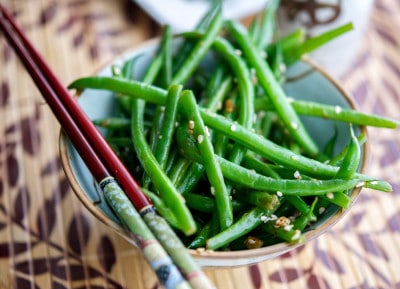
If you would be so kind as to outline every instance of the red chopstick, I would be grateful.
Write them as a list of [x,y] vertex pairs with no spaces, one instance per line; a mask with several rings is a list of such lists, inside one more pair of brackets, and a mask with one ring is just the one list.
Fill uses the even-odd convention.
[[[68,91],[61,83],[26,37],[11,15],[5,8],[1,6],[1,11],[12,27],[13,31],[6,22],[3,26],[7,39],[12,43],[24,64],[39,88],[58,120],[62,125],[65,131],[77,150],[83,150],[79,153],[98,182],[111,175],[118,181],[138,211],[140,211],[147,207],[152,206],[151,202],[141,190],[138,184],[105,140]],[[13,32],[16,32],[22,43],[19,43],[13,36]],[[102,156],[102,161],[97,157]],[[79,123],[79,128],[75,123]],[[48,84],[51,83],[52,87]]]
[[[2,28],[7,39],[11,44],[28,71],[66,133],[93,176],[100,185],[104,179],[115,178],[135,207],[142,215],[146,223],[150,228],[178,266],[184,273],[192,289],[201,288],[208,289],[215,288],[208,279],[196,262],[192,259],[179,239],[165,221],[155,213],[152,203],[142,191],[137,183],[94,125],[79,106],[75,99],[70,95],[68,91],[61,83],[26,37],[23,32],[18,26],[10,13],[0,4],[0,28]],[[160,277],[161,282],[169,289],[179,281],[180,271],[172,273],[173,267],[169,267],[170,274],[167,281]],[[173,245],[165,239],[166,235],[175,244]],[[153,256],[145,253],[146,257],[162,257],[162,255]],[[167,267],[176,265],[168,263]],[[186,286],[183,282],[178,286]],[[165,257],[161,262],[166,262]],[[166,276],[162,273],[159,277]]]

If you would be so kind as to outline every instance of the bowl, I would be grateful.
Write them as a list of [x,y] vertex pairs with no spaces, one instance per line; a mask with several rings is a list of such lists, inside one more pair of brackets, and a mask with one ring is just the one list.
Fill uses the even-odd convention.
[[[65,134],[61,132],[59,141],[60,157],[67,178],[75,194],[91,214],[135,246],[135,242],[130,235],[121,225],[118,219],[97,189],[94,179]],[[339,84],[322,69],[307,59],[299,62],[289,68],[287,72],[288,81],[284,86],[287,95],[293,98],[316,101],[337,106],[356,109],[355,105],[351,98]],[[203,267],[233,267],[253,264],[279,256],[301,245],[282,242],[277,244],[257,249],[234,251],[189,250],[194,259]],[[350,136],[348,126],[343,123],[330,120],[307,117],[302,117],[305,126],[321,148],[328,142],[336,128],[337,134],[337,140],[334,151],[338,152],[349,142]],[[79,103],[90,119],[96,119],[113,115],[116,111],[116,102],[111,92],[87,89],[79,95]],[[324,213],[304,234],[306,242],[319,236],[328,230],[345,215],[350,208],[342,209],[332,205],[326,209]],[[137,55],[141,55],[136,67],[140,71],[151,59],[152,55],[158,47],[158,41],[152,41],[125,53],[100,70],[96,75],[111,75],[111,65],[121,65],[124,61]],[[367,157],[366,144],[362,149],[362,158],[359,170],[363,172]],[[354,201],[360,192],[361,188],[355,188],[350,194],[350,198]],[[364,127],[354,126],[355,133],[366,132]]]

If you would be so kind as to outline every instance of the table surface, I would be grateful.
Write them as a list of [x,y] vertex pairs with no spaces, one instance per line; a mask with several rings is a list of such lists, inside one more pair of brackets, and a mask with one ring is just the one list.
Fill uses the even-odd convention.
[[[4,38],[0,35],[0,206],[0,288],[118,288],[151,289],[160,288],[154,275],[138,251],[88,213],[70,189],[59,161],[58,148],[59,126],[35,86]],[[348,215],[326,234],[283,256],[255,265],[230,269],[205,269],[206,273],[220,289],[267,288],[400,288],[400,245],[400,153],[400,130],[370,129],[370,158],[367,170],[369,174],[385,179],[393,184],[394,192],[387,194],[365,189]],[[123,51],[159,34],[161,29],[151,18],[131,1],[83,0],[56,1],[52,0],[5,0],[3,4],[12,10],[32,41],[66,85],[77,77],[88,75]],[[400,3],[396,0],[377,0],[375,4],[362,43],[351,67],[340,79],[348,92],[352,94],[361,110],[398,118],[400,103],[400,17]]]

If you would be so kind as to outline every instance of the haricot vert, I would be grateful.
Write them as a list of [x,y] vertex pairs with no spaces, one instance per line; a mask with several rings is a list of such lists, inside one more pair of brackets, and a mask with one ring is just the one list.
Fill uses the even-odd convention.
[[[96,76],[79,78],[70,85],[71,89],[101,89],[113,92],[119,108],[119,114],[93,122],[107,130],[106,138],[124,161],[163,217],[175,228],[189,248],[204,247],[211,250],[229,250],[252,249],[280,242],[302,242],[305,230],[326,212],[328,207],[345,208],[352,203],[351,192],[355,189],[366,187],[385,192],[392,191],[389,183],[359,172],[363,146],[366,141],[365,126],[396,128],[400,122],[384,117],[364,113],[348,108],[288,97],[284,89],[286,68],[301,60],[303,54],[313,50],[352,29],[350,23],[309,39],[301,28],[283,37],[278,37],[275,14],[280,1],[273,0],[248,28],[234,20],[224,21],[220,11],[211,9],[194,30],[172,37],[170,27],[166,27],[159,47],[149,61],[143,75],[136,75],[136,66],[143,55],[133,57],[122,66],[120,72],[115,67],[113,76]],[[303,124],[301,115],[349,123],[349,143],[338,153],[332,149],[337,141],[335,132],[325,148],[318,147]]]

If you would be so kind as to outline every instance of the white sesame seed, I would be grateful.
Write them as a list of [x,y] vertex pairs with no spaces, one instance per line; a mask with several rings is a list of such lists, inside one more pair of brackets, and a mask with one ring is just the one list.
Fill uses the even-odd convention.
[[270,220],[276,220],[278,217],[274,214],[273,213],[270,217]]
[[375,185],[379,183],[376,181],[371,181],[370,183],[371,185]]
[[299,160],[299,157],[296,155],[292,155],[291,158],[293,160]]
[[366,182],[363,181],[359,182],[356,186],[357,188],[362,187],[366,184],[364,183]]
[[292,123],[290,124],[293,129],[296,130],[298,129],[298,123],[294,122],[290,122]]
[[247,241],[249,244],[255,244],[256,242],[254,239],[250,238],[248,238]]
[[215,189],[212,185],[210,188],[210,191],[213,196],[215,193]]
[[279,197],[282,197],[283,195],[284,194],[280,191],[277,191],[276,195]]
[[299,230],[295,230],[295,232],[291,239],[293,241],[299,239],[301,235],[301,231]]
[[189,120],[188,124],[188,128],[192,130],[193,130],[195,126],[195,122],[193,120]]
[[301,177],[300,172],[296,170],[294,173],[294,177],[297,179],[300,179]]
[[333,199],[334,198],[334,194],[331,192],[330,192],[326,194],[326,197],[329,199]]
[[342,110],[343,109],[339,106],[335,106],[335,112],[336,114],[340,114]]
[[210,132],[208,127],[206,125],[204,128],[206,136],[209,137],[210,137]]
[[204,140],[204,136],[202,135],[198,135],[197,139],[199,144],[201,144]]
[[320,207],[318,211],[319,214],[321,214],[325,212],[326,208],[324,207]]
[[179,122],[177,120],[175,123],[175,127],[178,127],[179,126]]
[[285,225],[284,228],[285,231],[290,231],[293,227],[293,225]]
[[237,125],[232,124],[234,125],[231,125],[230,129],[231,131],[235,131],[237,127],[235,126]]
[[285,73],[287,69],[286,65],[284,63],[280,63],[279,68],[282,73]]
[[242,51],[240,49],[236,49],[235,52],[236,55],[241,56],[242,55]]
[[263,216],[260,217],[261,221],[265,223],[270,219],[268,217],[263,215]]

